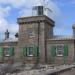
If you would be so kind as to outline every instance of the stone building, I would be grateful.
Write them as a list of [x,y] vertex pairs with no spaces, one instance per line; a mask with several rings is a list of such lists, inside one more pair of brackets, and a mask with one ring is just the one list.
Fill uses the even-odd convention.
[[75,36],[75,25],[73,25],[73,30],[74,36],[70,37],[60,36],[55,36],[53,32],[53,29],[55,25],[55,22],[47,16],[45,15],[36,15],[38,16],[22,17],[17,19],[17,22],[19,26],[19,30],[18,35],[15,35],[18,37],[14,38],[15,39],[9,37],[10,34],[8,30],[5,33],[5,39],[1,42],[0,43],[0,62],[3,63],[13,63],[17,62],[30,63],[39,63],[46,64],[44,63],[53,64],[70,64],[74,62],[75,60],[75,38],[74,40]]

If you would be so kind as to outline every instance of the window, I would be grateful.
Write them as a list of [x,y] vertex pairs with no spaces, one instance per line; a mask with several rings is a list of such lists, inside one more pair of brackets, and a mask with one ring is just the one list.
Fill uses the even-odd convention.
[[43,6],[38,6],[38,15],[43,15]]
[[29,37],[34,37],[34,32],[30,30],[28,30],[27,33]]
[[9,48],[4,48],[4,56],[10,56],[9,52]]
[[63,56],[64,49],[63,45],[57,45],[56,49],[57,55],[58,56]]
[[4,56],[13,56],[14,54],[14,48],[12,47],[6,47],[8,48],[3,48],[4,54]]
[[33,47],[28,47],[27,50],[27,55],[29,56],[33,56]]

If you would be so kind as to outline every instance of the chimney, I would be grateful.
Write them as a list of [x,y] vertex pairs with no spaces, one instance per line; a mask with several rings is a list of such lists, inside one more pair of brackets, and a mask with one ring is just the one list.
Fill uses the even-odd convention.
[[8,39],[9,37],[9,33],[8,28],[5,33],[5,39]]
[[18,33],[17,34],[16,32],[15,37],[18,38]]
[[75,40],[75,25],[74,23],[72,27],[73,31],[73,37]]

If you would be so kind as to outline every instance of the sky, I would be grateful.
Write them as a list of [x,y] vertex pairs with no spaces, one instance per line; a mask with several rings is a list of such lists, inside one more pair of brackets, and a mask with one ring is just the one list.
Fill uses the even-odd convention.
[[[4,39],[4,34],[7,29],[8,29],[10,33],[10,37],[14,37],[15,33],[18,32],[19,28],[19,25],[17,23],[17,18],[21,17],[30,16],[32,15],[32,7],[36,5],[39,5],[43,3],[43,0],[0,0],[0,40]],[[73,35],[72,28],[72,26],[75,22],[75,0],[47,0],[48,2],[48,7],[53,11],[49,14],[51,15],[50,18],[55,21],[54,34],[57,35],[67,35],[65,36],[69,35]]]

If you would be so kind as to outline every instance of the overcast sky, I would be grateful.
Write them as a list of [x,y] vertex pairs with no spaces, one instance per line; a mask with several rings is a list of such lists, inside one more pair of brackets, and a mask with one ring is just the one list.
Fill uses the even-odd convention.
[[[10,37],[14,37],[14,35],[17,31],[18,32],[19,27],[17,23],[17,18],[21,16],[21,17],[24,16],[31,16],[32,14],[32,10],[31,10],[33,5],[41,5],[39,4],[43,1],[41,0],[42,1],[38,0],[0,0],[0,38],[1,40],[3,36],[4,39],[4,33],[6,30],[7,29],[10,31],[11,35]],[[75,0],[48,0],[48,4],[50,9],[52,10],[51,17],[55,22],[54,34],[57,35],[72,35],[72,26],[75,22]]]

